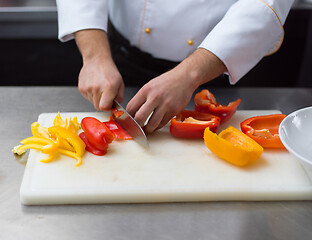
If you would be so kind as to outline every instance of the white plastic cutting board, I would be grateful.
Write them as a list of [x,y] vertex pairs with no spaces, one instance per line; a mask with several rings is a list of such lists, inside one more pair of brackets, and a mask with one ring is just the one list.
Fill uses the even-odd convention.
[[[216,157],[205,145],[203,140],[192,140],[178,139],[171,136],[169,132],[169,125],[147,137],[149,138],[150,150],[146,150],[132,140],[110,143],[108,152],[105,156],[99,157],[86,152],[81,166],[75,168],[75,159],[63,156],[51,163],[41,163],[40,159],[45,156],[35,149],[30,151],[20,191],[21,202],[26,205],[57,204],[85,204],[108,203],[152,202],[207,201],[226,201],[243,200],[247,201],[270,200],[312,200],[312,183],[298,161],[289,153],[285,150],[265,150],[259,160],[253,165],[246,167],[240,167],[234,166]],[[238,111],[229,123],[224,124],[220,130],[230,125],[240,129],[239,123],[248,117],[267,114],[278,113],[278,111]],[[108,120],[108,114],[102,113],[61,113],[62,118],[77,116],[79,121],[86,116],[93,116],[103,121]],[[50,127],[57,113],[44,113],[39,116],[38,122],[43,126]]]

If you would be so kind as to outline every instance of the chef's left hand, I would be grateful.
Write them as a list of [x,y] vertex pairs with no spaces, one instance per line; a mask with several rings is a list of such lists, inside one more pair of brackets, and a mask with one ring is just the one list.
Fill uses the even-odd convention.
[[226,68],[222,61],[218,59],[215,55],[205,49],[199,48],[192,54],[173,69],[153,79],[143,86],[138,92],[130,101],[127,106],[127,110],[142,127],[150,115],[151,116],[144,128],[146,133],[150,133],[166,125],[169,120],[185,108],[191,99],[193,93],[200,85],[213,79],[226,71]]

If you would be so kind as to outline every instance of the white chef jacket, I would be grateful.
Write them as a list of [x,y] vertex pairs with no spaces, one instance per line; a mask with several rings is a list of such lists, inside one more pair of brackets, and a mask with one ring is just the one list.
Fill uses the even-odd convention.
[[73,32],[85,29],[98,29],[107,30],[108,15],[117,30],[134,46],[145,52],[150,53],[153,57],[175,61],[180,61],[184,59],[198,47],[209,50],[219,58],[226,66],[231,84],[234,84],[259,62],[266,55],[271,54],[278,50],[284,38],[283,25],[294,0],[169,0],[57,0],[59,31],[59,39],[64,42],[74,38]]

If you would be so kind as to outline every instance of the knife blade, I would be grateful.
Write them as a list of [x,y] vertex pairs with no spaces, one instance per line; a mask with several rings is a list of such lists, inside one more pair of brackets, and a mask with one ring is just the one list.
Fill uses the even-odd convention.
[[120,116],[115,118],[114,120],[126,131],[127,131],[130,136],[138,143],[142,146],[148,149],[150,147],[149,146],[146,135],[141,127],[134,119],[121,105],[117,100],[114,100],[112,108],[116,108],[118,111],[122,111],[124,113]]

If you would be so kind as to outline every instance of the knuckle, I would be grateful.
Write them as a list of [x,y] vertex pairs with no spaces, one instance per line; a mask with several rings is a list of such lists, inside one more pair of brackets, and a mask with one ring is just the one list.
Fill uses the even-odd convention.
[[149,85],[148,83],[144,85],[140,90],[142,93],[149,92],[151,90],[150,83]]
[[97,84],[94,84],[92,88],[93,92],[95,92],[96,93],[101,91],[101,85],[99,83],[95,83]]
[[82,84],[78,84],[78,87],[79,91],[86,93],[91,92],[91,89],[90,85]]
[[167,109],[171,110],[176,108],[175,103],[170,99],[166,98],[163,102]]
[[113,86],[112,82],[109,81],[105,81],[105,88],[109,90],[110,90],[114,87]]

